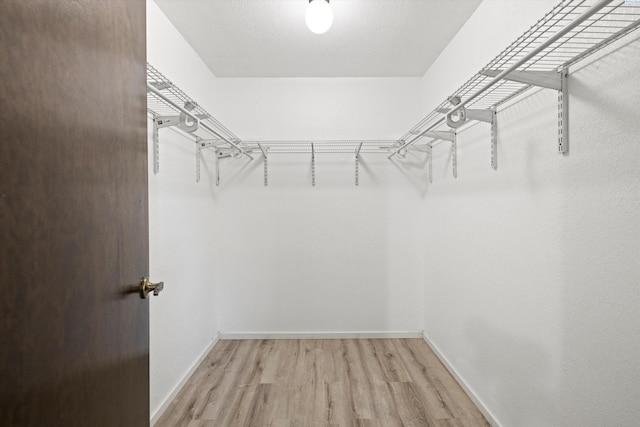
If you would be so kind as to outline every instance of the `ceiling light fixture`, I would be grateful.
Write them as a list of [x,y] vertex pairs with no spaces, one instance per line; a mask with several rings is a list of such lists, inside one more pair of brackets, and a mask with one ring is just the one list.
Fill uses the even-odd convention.
[[314,34],[322,34],[329,30],[333,22],[333,13],[328,0],[309,0],[305,15],[305,20],[308,27]]

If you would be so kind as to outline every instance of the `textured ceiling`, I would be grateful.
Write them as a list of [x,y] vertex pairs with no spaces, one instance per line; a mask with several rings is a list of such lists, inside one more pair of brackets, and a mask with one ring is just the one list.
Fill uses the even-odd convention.
[[333,27],[323,35],[313,34],[307,29],[304,18],[307,0],[154,0],[217,77],[361,77],[422,76],[430,65],[477,7],[481,0],[331,0],[334,17]]

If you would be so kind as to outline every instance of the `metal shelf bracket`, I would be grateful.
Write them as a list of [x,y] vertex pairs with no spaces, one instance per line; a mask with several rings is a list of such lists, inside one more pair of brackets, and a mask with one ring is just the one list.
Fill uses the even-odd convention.
[[232,156],[231,155],[227,150],[218,149],[217,151],[216,149],[216,160],[215,164],[216,168],[216,186],[219,186],[220,182],[220,159],[228,158]]
[[151,82],[147,82],[158,90],[165,90],[174,87],[173,83],[166,81],[149,81]]
[[[497,115],[495,106],[487,109],[465,109],[466,120],[473,120],[488,123],[491,125],[491,166],[494,170],[497,169]],[[448,114],[450,110],[446,108],[438,108],[436,111],[443,114]],[[424,135],[434,137],[434,132],[429,132]]]
[[424,136],[427,137],[439,140],[443,140],[451,142],[455,142],[456,135],[454,131],[429,131],[424,133]]
[[[467,120],[472,120],[484,122],[488,123],[492,123],[493,119],[492,113],[490,109],[465,109],[465,112]],[[443,114],[449,114],[449,109],[444,108],[440,108],[436,110]]]
[[[452,165],[453,177],[457,179],[457,135],[455,131],[429,131],[424,133],[424,136],[429,137],[436,140],[442,140],[446,141],[451,142],[451,151]],[[431,149],[429,155],[430,159],[428,160],[431,162]],[[428,145],[432,148],[432,143]]]
[[457,178],[457,140],[455,132],[453,135],[453,139],[451,142],[452,168],[454,178]]
[[157,124],[158,128],[162,128],[175,126],[179,126],[179,117],[178,115],[166,116],[158,115],[155,120]]
[[497,158],[497,112],[496,107],[491,107],[490,111],[492,115],[491,128],[491,165],[492,169],[497,170],[498,165]]
[[[506,74],[501,77],[502,79],[519,83],[551,89],[560,90],[561,88],[561,78],[560,73],[553,71],[513,71]],[[503,70],[483,70],[481,73],[486,76],[491,77],[496,77],[504,72]]]

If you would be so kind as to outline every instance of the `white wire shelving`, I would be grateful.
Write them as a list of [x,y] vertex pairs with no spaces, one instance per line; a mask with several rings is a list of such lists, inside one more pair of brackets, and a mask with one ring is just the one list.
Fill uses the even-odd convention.
[[246,156],[252,159],[251,149],[245,144],[232,132],[210,114],[202,107],[151,65],[147,63],[147,109],[153,120],[153,138],[154,174],[159,172],[159,129],[169,127],[176,129],[193,139],[197,144],[198,150],[197,154],[199,165],[200,154],[199,149],[212,147],[217,150],[226,150],[233,153],[234,157]]
[[389,157],[401,158],[419,142],[421,146],[420,151],[427,151],[431,165],[431,150],[434,144],[446,141],[451,142],[453,174],[457,176],[456,153],[456,132],[468,123],[479,121],[491,124],[491,167],[497,169],[497,108],[533,87],[552,89],[558,91],[558,151],[563,154],[568,153],[569,139],[567,122],[568,100],[569,67],[640,27],[640,1],[630,0],[602,0],[594,2],[583,0],[566,0],[561,2],[495,58],[401,137]]
[[[256,153],[264,158],[264,184],[268,185],[268,156],[272,154],[288,154],[305,153],[310,154],[313,174],[311,183],[315,186],[315,155],[329,153],[349,153],[355,155],[355,182],[358,186],[358,171],[360,154],[388,154],[397,143],[397,140],[289,140],[243,141],[210,114],[195,101],[151,65],[147,63],[147,98],[148,112],[153,118],[153,143],[154,173],[159,173],[159,128],[172,127],[194,140],[196,144],[196,181],[200,180],[201,149],[215,149],[217,164],[220,159],[246,157],[253,160]],[[216,166],[216,183],[219,184],[219,164]]]
[[435,143],[446,142],[451,143],[453,175],[457,176],[456,136],[467,124],[478,121],[491,124],[491,167],[497,170],[497,108],[533,87],[539,87],[556,90],[558,94],[558,152],[565,154],[569,151],[569,138],[567,121],[568,101],[569,67],[640,27],[640,0],[563,0],[431,112],[397,140],[349,140],[243,141],[152,66],[147,63],[147,93],[148,111],[153,119],[154,173],[159,171],[159,128],[172,127],[189,136],[196,142],[196,181],[200,176],[201,149],[214,149],[217,163],[220,159],[262,156],[264,164],[264,184],[268,185],[268,157],[273,154],[298,153],[310,154],[312,170],[312,185],[315,185],[315,155],[322,153],[352,153],[355,160],[355,184],[358,185],[358,167],[361,154],[386,154],[389,159],[404,158],[409,150],[427,152],[430,178],[431,182],[431,152]]

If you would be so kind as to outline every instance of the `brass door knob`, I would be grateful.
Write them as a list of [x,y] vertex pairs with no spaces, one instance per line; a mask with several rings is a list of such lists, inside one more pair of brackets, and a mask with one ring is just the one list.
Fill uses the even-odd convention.
[[164,282],[152,283],[148,280],[148,277],[143,277],[140,283],[140,288],[139,286],[141,297],[145,300],[147,298],[149,293],[153,292],[153,296],[158,296],[161,291],[162,291],[164,287]]

